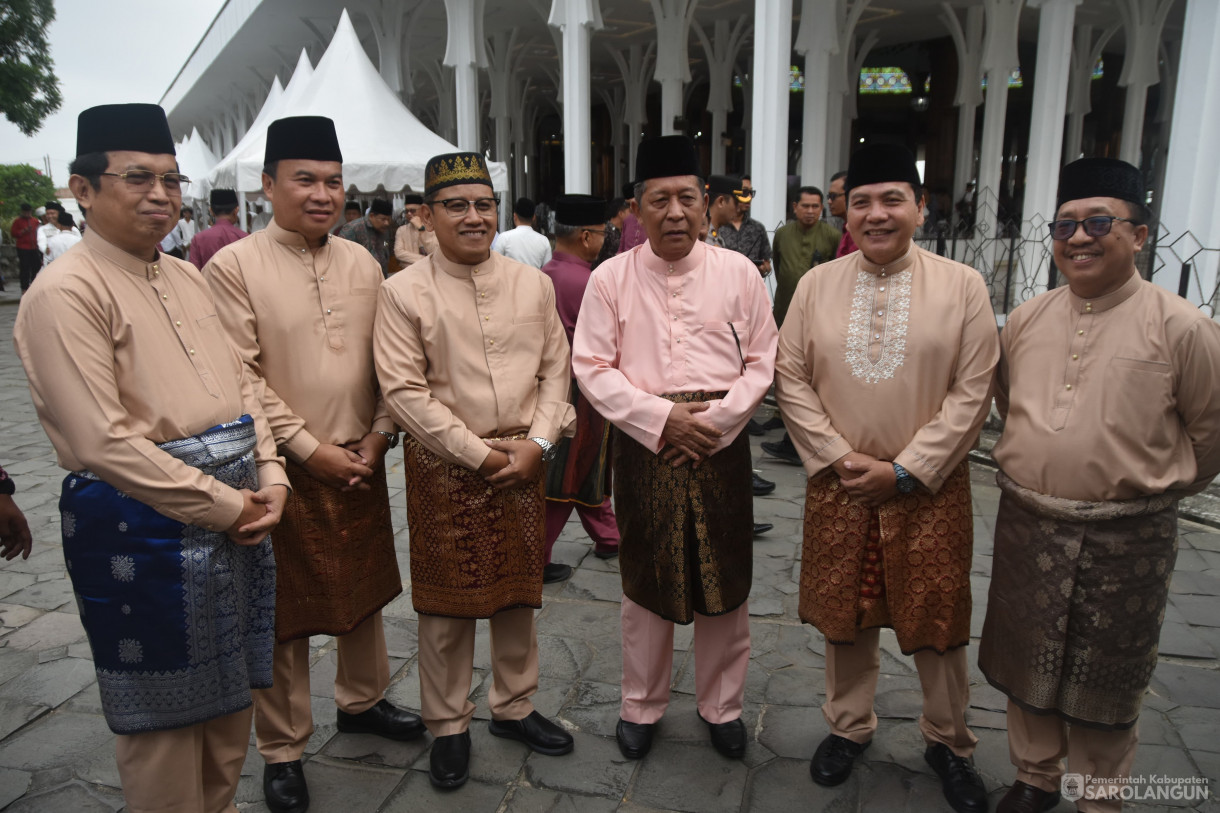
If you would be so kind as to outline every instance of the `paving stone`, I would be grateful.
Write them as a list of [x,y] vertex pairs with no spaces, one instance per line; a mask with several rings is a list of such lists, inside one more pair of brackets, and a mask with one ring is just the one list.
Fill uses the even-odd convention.
[[859,777],[864,771],[856,770],[846,783],[834,788],[826,788],[811,782],[808,760],[776,759],[756,770],[750,779],[746,795],[746,808],[755,811],[818,811],[822,813],[855,813],[858,809]]
[[11,650],[6,647],[0,646],[0,685],[22,674],[38,662],[38,654],[35,652]]
[[309,760],[306,768],[312,809],[320,811],[343,811],[347,813],[375,813],[403,779],[405,771],[374,767],[355,762],[317,756]]
[[15,604],[0,603],[0,627],[16,629],[29,623],[44,613],[38,609]]
[[620,706],[620,687],[618,683],[610,683],[585,680],[577,682],[571,703],[564,713],[564,717],[581,731],[604,737],[613,737],[619,716]]
[[767,705],[761,714],[761,728],[758,735],[758,742],[781,758],[810,760],[817,746],[829,731],[819,706],[799,706]]
[[590,601],[619,602],[623,591],[621,577],[617,572],[602,572],[582,569],[574,573],[560,592],[564,598],[581,601]]
[[[1199,708],[1182,706],[1169,712],[1167,716],[1185,746],[1193,752],[1202,751],[1220,754],[1220,710],[1211,708]],[[1140,726],[1140,736],[1143,740],[1143,720],[1145,715],[1141,713]]]
[[549,677],[574,680],[583,674],[592,658],[593,653],[588,644],[579,638],[561,638],[540,633],[537,637],[539,654],[539,671],[540,675]]
[[1175,568],[1175,572],[1171,584],[1171,591],[1176,594],[1187,594],[1209,596],[1220,596],[1220,574],[1201,572]]
[[[18,604],[45,610],[54,610],[70,603],[75,605],[75,600],[70,582],[67,578],[59,578],[51,580],[32,584],[5,597],[6,603]],[[61,559],[59,569],[63,568]]]
[[1169,606],[1166,611],[1166,622],[1173,620],[1183,620],[1190,624],[1198,626],[1220,627],[1220,614],[1216,610],[1216,602],[1214,596],[1184,595],[1170,595],[1170,606],[1180,613],[1181,618],[1171,618]]
[[[747,768],[741,762],[719,758],[709,746],[700,746],[677,743],[665,743],[664,759],[656,759],[652,756],[642,761],[630,797],[635,801],[646,805],[677,811],[690,811],[694,813],[734,813],[739,810],[747,778]],[[654,754],[659,751],[654,743]]]
[[73,782],[39,794],[22,798],[6,808],[7,813],[47,813],[51,811],[61,811],[75,813],[113,813],[121,809],[124,803],[121,795],[103,792],[79,782]]
[[[394,791],[378,813],[480,813],[497,811],[508,793],[503,783],[489,783],[472,778],[457,790],[438,790],[431,785],[425,766],[423,770],[408,771],[405,779]],[[315,804],[311,809],[318,809]]]
[[[1188,778],[1200,776],[1198,770],[1186,753],[1179,749],[1160,745],[1145,745],[1141,743],[1136,752],[1135,761],[1132,767],[1132,776],[1148,779],[1152,777]],[[1159,806],[1175,809],[1186,807],[1193,807],[1198,800],[1175,800],[1157,798],[1154,803]]]
[[57,707],[95,681],[96,674],[92,662],[77,658],[65,658],[33,666],[20,676],[0,686],[0,697],[25,703],[53,708]]
[[109,787],[121,792],[121,780],[118,770],[113,742],[106,742],[81,758],[73,767],[76,778],[94,785],[99,785]]
[[49,711],[48,706],[10,699],[0,699],[0,739],[4,738],[41,715]]
[[[28,770],[36,770],[71,765],[105,743],[112,742],[113,735],[101,716],[59,712],[44,717],[27,726],[0,743],[0,766]],[[73,808],[48,808],[68,810]]]
[[65,646],[86,640],[86,634],[78,615],[61,612],[47,612],[33,619],[4,639],[5,646],[18,650],[44,650],[54,647]]
[[860,788],[860,809],[866,811],[876,810],[891,813],[906,811],[913,813],[943,809],[947,808],[939,780],[935,775],[912,774],[892,764],[881,763],[860,766],[856,779]]
[[383,617],[383,625],[385,634],[388,656],[405,660],[418,656],[418,621],[392,617],[387,618]]
[[426,736],[409,741],[397,741],[370,734],[357,734],[335,733],[320,750],[320,754],[331,758],[355,761],[368,765],[394,768],[407,769],[416,762],[421,754],[429,747],[430,741]]
[[7,806],[24,794],[31,783],[31,775],[27,772],[4,768],[0,768],[0,810],[8,809]]
[[577,732],[573,752],[565,756],[553,757],[537,754],[530,755],[525,764],[525,776],[532,786],[587,796],[618,798],[622,797],[635,770],[637,763],[622,756],[615,739]]
[[1152,682],[1158,693],[1181,705],[1211,708],[1220,708],[1220,673],[1214,669],[1215,663],[1210,664],[1211,668],[1206,668],[1161,662],[1153,673]]
[[1167,623],[1162,626],[1159,644],[1159,655],[1164,656],[1198,659],[1211,659],[1215,657],[1215,653],[1212,648],[1202,637],[1195,633],[1196,628],[1180,623]]
[[619,809],[619,799],[605,798],[579,795],[529,787],[518,787],[513,790],[504,808],[504,813],[614,813]]
[[766,702],[794,706],[819,706],[824,701],[825,679],[823,670],[797,666],[792,666],[774,671],[769,678],[765,696]]

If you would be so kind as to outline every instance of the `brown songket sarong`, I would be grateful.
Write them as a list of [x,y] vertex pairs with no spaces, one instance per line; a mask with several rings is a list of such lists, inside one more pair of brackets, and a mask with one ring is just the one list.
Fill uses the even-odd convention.
[[289,461],[285,467],[294,492],[272,537],[277,570],[276,637],[280,643],[317,634],[345,635],[403,591],[396,557],[384,465],[368,480],[371,490],[344,492],[315,480],[302,466]]
[[542,477],[532,485],[496,491],[477,472],[450,462],[431,452],[410,435],[403,436],[413,605],[419,613],[461,618],[488,618],[502,610],[520,607],[541,608],[543,555],[545,536],[545,506]]
[[969,643],[971,603],[970,581],[973,535],[972,509],[968,461],[961,461],[934,496],[922,488],[894,498],[875,509],[849,499],[832,468],[807,482],[799,613],[802,620],[817,627],[832,644],[852,644],[859,630],[887,626],[894,629],[901,650],[907,654],[930,648],[939,653]]
[[574,503],[591,507],[600,507],[610,495],[609,456],[610,424],[595,409],[579,389],[577,381],[571,383],[572,402],[576,412],[576,429],[574,437],[560,439],[556,456],[547,466],[546,498],[552,501]]
[[1001,472],[996,476],[1002,492],[997,521],[988,608],[980,645],[979,666],[989,682],[1021,706],[1034,713],[1053,713],[1068,721],[1095,728],[1124,730],[1134,724],[1156,662],[1160,631],[1177,553],[1177,497],[1166,495],[1111,502],[1085,502],[1049,497],[1021,487]]
[[[616,431],[613,439],[615,507],[621,536],[619,561],[624,594],[639,605],[668,620],[685,625],[694,621],[694,614],[719,615],[735,610],[747,600],[751,585],[753,521],[750,446],[744,430],[727,447],[708,458],[697,469],[688,463],[676,468],[626,434]],[[686,393],[660,396],[679,403],[708,401],[724,397],[725,393]]]

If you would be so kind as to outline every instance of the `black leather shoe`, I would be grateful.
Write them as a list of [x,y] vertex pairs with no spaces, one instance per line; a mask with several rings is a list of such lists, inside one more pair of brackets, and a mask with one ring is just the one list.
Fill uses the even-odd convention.
[[997,806],[996,813],[1044,813],[1056,807],[1060,800],[1060,791],[1046,791],[1020,781],[1015,781],[1013,785]]
[[337,709],[337,727],[340,732],[373,734],[390,739],[404,741],[415,739],[423,735],[426,729],[420,717],[412,712],[395,707],[384,698],[362,713],[352,714]]
[[773,529],[773,523],[753,523],[753,535],[756,536],[763,534]]
[[605,560],[617,558],[619,551],[617,546],[612,548],[608,547],[602,548],[595,545],[594,550],[594,556],[599,559]]
[[764,452],[784,462],[800,466],[802,462],[798,453],[790,439],[786,436],[783,440],[776,442],[764,442],[760,445]]
[[762,428],[766,431],[770,431],[776,429],[783,428],[784,426],[783,420],[777,415],[772,417],[762,424]]
[[925,752],[925,760],[933,768],[940,778],[945,799],[957,813],[986,813],[988,808],[986,790],[970,758],[957,756],[944,743],[936,743],[928,746]]
[[640,759],[650,751],[655,724],[641,724],[628,722],[620,718],[616,728],[616,739],[623,756],[633,760]]
[[741,759],[745,753],[747,741],[746,731],[742,720],[738,718],[724,723],[712,723],[705,720],[710,732],[710,738],[713,745],[722,755],[732,759]]
[[494,736],[517,740],[524,743],[537,753],[552,756],[563,755],[572,752],[574,743],[573,737],[559,725],[543,716],[538,711],[534,711],[521,720],[490,721],[489,730]]
[[861,744],[830,733],[819,745],[811,761],[810,774],[815,783],[828,787],[840,785],[850,776],[856,758],[871,745],[871,741]]
[[752,473],[753,491],[754,496],[764,496],[771,493],[775,490],[776,486],[775,482],[766,480],[756,473]]
[[308,810],[310,801],[301,761],[296,760],[290,762],[266,764],[264,768],[263,787],[266,806],[274,813],[304,813]]
[[766,431],[763,426],[753,419],[750,419],[745,427],[749,435],[756,436],[760,436],[764,435]]
[[568,565],[559,563],[544,564],[542,581],[544,585],[564,581],[570,578],[573,572],[572,567]]
[[435,787],[443,789],[453,789],[461,786],[467,781],[469,774],[469,762],[471,742],[469,731],[464,731],[458,734],[437,737],[433,743],[430,755],[429,779]]

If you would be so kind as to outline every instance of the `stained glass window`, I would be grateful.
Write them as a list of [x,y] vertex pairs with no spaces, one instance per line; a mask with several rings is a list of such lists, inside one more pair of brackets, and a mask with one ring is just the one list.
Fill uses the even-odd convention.
[[912,86],[910,78],[900,67],[865,67],[860,71],[859,88],[859,94],[908,94],[912,92]]
[[[1023,75],[1019,67],[1008,75],[1008,87],[1011,89],[1023,87]],[[981,81],[981,87],[986,90],[987,84],[987,77],[985,74]]]

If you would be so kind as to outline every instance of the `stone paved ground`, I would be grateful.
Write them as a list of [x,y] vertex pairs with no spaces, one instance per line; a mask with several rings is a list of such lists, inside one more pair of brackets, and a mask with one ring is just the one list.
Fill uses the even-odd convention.
[[[796,617],[804,476],[799,470],[762,457],[753,441],[762,474],[780,484],[773,495],[755,501],[759,519],[775,523],[775,530],[756,542],[751,606],[753,647],[744,711],[751,741],[744,761],[725,760],[712,749],[694,708],[690,628],[677,629],[672,703],[650,757],[638,763],[622,759],[613,740],[621,662],[618,629],[620,591],[616,563],[596,560],[578,523],[573,521],[556,547],[557,559],[577,566],[570,582],[548,586],[538,621],[542,672],[536,704],[543,713],[558,717],[576,737],[575,753],[558,759],[531,754],[523,745],[494,738],[485,731],[488,651],[485,624],[477,638],[472,773],[466,787],[443,795],[432,788],[426,776],[429,740],[409,744],[335,733],[333,700],[334,641],[323,636],[312,641],[315,732],[309,744],[307,772],[315,811],[352,813],[577,811],[584,813],[835,811],[947,811],[937,782],[923,761],[918,727],[919,685],[910,660],[899,653],[893,635],[886,632],[877,707],[882,723],[875,742],[845,786],[824,789],[809,781],[808,758],[827,730],[818,708],[823,698],[823,639]],[[15,812],[116,811],[123,806],[113,755],[113,739],[101,716],[92,667],[61,556],[56,498],[61,473],[34,415],[25,380],[8,342],[17,308],[0,293],[0,458],[19,483],[18,502],[31,520],[36,548],[29,560],[0,565],[0,808]],[[1220,532],[1183,521],[1180,552],[1163,635],[1160,662],[1145,703],[1135,773],[1208,778],[1214,792],[1220,784],[1220,606]],[[1004,733],[1003,699],[972,667],[971,723],[981,740],[975,758],[995,802],[1012,776]],[[388,695],[394,703],[419,709],[415,617],[406,593],[385,611],[393,682]],[[977,464],[973,473],[976,523],[973,633],[981,629],[991,562],[991,538],[998,496],[990,471]],[[237,798],[241,810],[263,813],[260,759],[251,747]],[[401,456],[390,459],[392,496],[404,585],[408,577]],[[1216,798],[1190,806],[1220,813]],[[1138,811],[1182,809],[1131,804]]]

